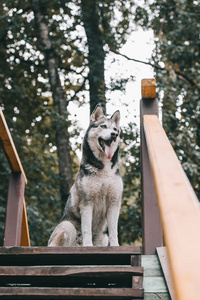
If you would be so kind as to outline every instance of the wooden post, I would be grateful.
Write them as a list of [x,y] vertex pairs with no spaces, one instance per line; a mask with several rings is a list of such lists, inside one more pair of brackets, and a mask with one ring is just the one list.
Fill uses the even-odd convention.
[[[24,192],[23,182],[23,178],[26,184],[27,183],[27,179],[13,141],[2,110],[0,109],[0,141],[12,171],[12,173],[10,177],[9,192],[8,198],[9,204],[7,204],[7,214],[5,227],[5,231],[4,244],[14,246],[16,242],[18,246],[30,246],[30,241],[28,223],[27,219],[25,199],[21,202],[22,195],[21,193],[22,189]],[[19,235],[15,239],[13,235],[14,232]],[[10,236],[9,232],[10,228],[14,229]],[[19,222],[19,224],[14,224],[16,218]],[[21,234],[18,232],[19,228],[20,225],[21,230]],[[19,236],[21,236],[21,241],[19,245]],[[15,206],[17,206],[16,213],[14,210]],[[19,212],[19,206],[21,210],[22,208],[22,212]],[[21,214],[22,216],[22,222],[21,219]],[[9,219],[10,216],[12,220]]]
[[25,198],[24,197],[23,206],[22,222],[21,233],[21,239],[20,246],[28,247],[32,246],[30,244],[30,238],[29,233],[28,222],[26,208]]
[[4,246],[20,246],[21,239],[22,221],[23,206],[24,200],[25,178],[23,174],[21,173],[11,173],[10,176],[7,204],[6,217],[5,229],[4,240]]
[[156,247],[161,247],[163,244],[163,239],[160,218],[157,203],[157,199],[153,179],[146,142],[144,133],[143,122],[143,116],[153,114],[158,116],[158,101],[156,98],[156,83],[155,79],[142,79],[142,98],[140,102],[140,130],[141,138],[140,136],[141,144],[141,166],[142,188],[142,209],[143,231],[143,254],[148,255],[152,255],[156,253]]

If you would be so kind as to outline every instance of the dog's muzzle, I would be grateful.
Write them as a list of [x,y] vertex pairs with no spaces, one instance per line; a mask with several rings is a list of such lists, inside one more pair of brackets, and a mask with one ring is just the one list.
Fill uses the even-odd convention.
[[114,153],[114,151],[112,147],[112,142],[115,142],[118,135],[117,133],[112,132],[111,134],[111,138],[109,140],[105,140],[101,138],[98,139],[100,145],[103,152],[105,152],[107,159],[111,159],[113,157]]

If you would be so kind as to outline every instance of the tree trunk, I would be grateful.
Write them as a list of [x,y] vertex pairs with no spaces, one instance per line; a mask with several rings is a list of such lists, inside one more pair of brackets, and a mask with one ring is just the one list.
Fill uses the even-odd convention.
[[48,27],[45,21],[45,17],[42,9],[40,4],[40,0],[30,0],[34,14],[35,18],[36,25],[41,43],[40,45],[43,52],[45,56],[49,79],[53,98],[56,115],[55,121],[56,131],[56,140],[57,150],[59,161],[60,187],[62,206],[63,208],[65,204],[69,195],[69,190],[72,184],[73,177],[72,176],[72,165],[70,153],[70,148],[68,128],[67,119],[67,103],[65,98],[65,94],[60,81],[56,59],[56,54],[52,46],[51,40],[49,36],[49,32]]
[[92,113],[95,107],[98,103],[101,104],[105,112],[106,101],[105,96],[105,88],[104,67],[105,53],[103,47],[104,46],[102,34],[99,27],[100,22],[100,18],[97,11],[97,0],[81,0],[82,18],[87,38],[88,48],[89,52],[88,55],[89,77],[90,101],[90,113]]

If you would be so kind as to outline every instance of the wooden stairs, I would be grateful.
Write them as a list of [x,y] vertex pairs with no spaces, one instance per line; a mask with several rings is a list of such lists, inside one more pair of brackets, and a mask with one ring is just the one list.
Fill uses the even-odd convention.
[[85,247],[67,248],[59,247],[55,248],[39,247],[0,247],[0,299],[119,299],[143,299],[142,279],[143,273],[143,269],[141,266],[141,251],[140,247],[126,247]]

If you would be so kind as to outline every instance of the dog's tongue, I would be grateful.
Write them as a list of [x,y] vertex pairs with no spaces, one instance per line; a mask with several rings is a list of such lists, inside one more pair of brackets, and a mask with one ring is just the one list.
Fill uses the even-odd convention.
[[105,144],[105,150],[106,158],[108,159],[112,159],[113,155],[114,155],[114,151],[113,151],[112,147],[109,146]]

